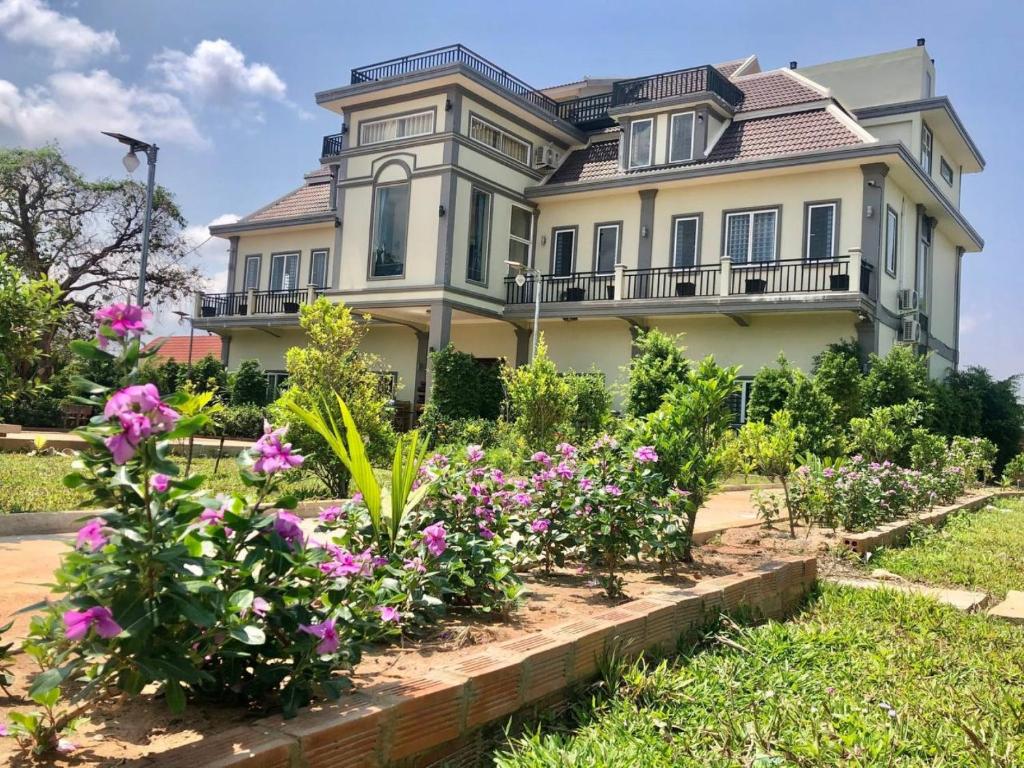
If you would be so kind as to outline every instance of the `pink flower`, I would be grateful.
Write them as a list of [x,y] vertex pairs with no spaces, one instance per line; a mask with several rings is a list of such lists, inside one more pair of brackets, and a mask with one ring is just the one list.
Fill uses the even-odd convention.
[[634,458],[640,463],[648,463],[658,461],[658,455],[653,446],[640,446],[634,453]]
[[223,509],[206,508],[200,514],[199,519],[206,524],[216,524],[222,522],[225,514]]
[[139,336],[145,329],[145,325],[152,317],[152,313],[137,305],[123,304],[113,304],[95,311],[94,316],[95,321],[102,327],[109,327],[118,337],[123,338],[130,333]]
[[150,480],[150,484],[151,488],[159,493],[164,493],[168,490],[170,483],[170,479],[167,475],[158,473],[152,476]]
[[335,627],[335,621],[333,618],[327,620],[320,624],[316,625],[310,625],[300,624],[298,629],[319,639],[320,643],[316,647],[316,652],[322,655],[331,654],[337,651],[340,646],[340,639]]
[[357,491],[357,492],[353,494],[351,498],[351,504],[356,505],[363,503],[364,497],[362,493]]
[[78,746],[73,742],[66,738],[60,738],[57,743],[56,748],[55,746],[56,751],[62,754],[69,754],[77,750]]
[[318,518],[322,522],[334,522],[345,515],[339,506],[331,506],[322,509],[319,513]]
[[580,490],[583,492],[587,492],[593,489],[594,485],[593,481],[590,478],[584,477],[580,479],[579,484]]
[[569,443],[563,442],[555,446],[564,459],[570,459],[575,457],[577,453],[577,448]]
[[296,544],[300,546],[304,543],[304,536],[301,526],[301,518],[294,514],[285,510],[278,510],[274,522],[273,530],[290,545],[295,546]]
[[480,536],[484,539],[489,541],[493,539],[495,534],[488,526],[485,522],[480,522],[478,525],[478,531]]
[[324,573],[339,578],[358,575],[366,577],[372,576],[374,567],[379,564],[369,548],[357,555],[352,553],[345,549],[329,545],[328,549],[333,553],[333,560],[320,565],[320,570]]
[[78,531],[76,539],[76,548],[80,549],[86,548],[93,553],[107,544],[108,538],[104,534],[102,530],[105,524],[104,519],[96,517],[87,523]]
[[98,635],[103,638],[110,638],[119,635],[123,630],[114,620],[112,614],[108,608],[101,606],[95,606],[84,611],[71,610],[65,611],[62,618],[65,625],[65,637],[70,640],[78,640],[84,637],[94,626]]
[[8,727],[7,727],[6,723],[0,722],[0,737],[5,737],[9,735]]
[[400,623],[400,612],[395,608],[391,606],[386,606],[380,605],[375,608],[380,614],[382,622],[387,623]]
[[494,512],[486,506],[477,506],[474,510],[475,516],[488,523],[493,521],[495,517]]
[[159,392],[155,385],[148,383],[140,385],[134,385],[123,388],[110,397],[104,408],[104,415],[107,419],[111,419],[125,412],[137,412],[142,413],[154,410],[162,403]]
[[522,506],[529,506],[532,502],[532,498],[530,494],[525,492],[520,492],[512,495],[512,500],[516,503]]
[[438,522],[426,527],[423,531],[423,540],[429,552],[436,557],[440,557],[447,548],[446,539],[447,534],[443,522]]
[[571,479],[575,473],[573,468],[567,462],[561,462],[555,467],[554,471],[555,475],[564,480]]
[[254,614],[260,617],[265,617],[270,608],[270,603],[261,597],[255,597],[252,603],[252,610]]
[[485,455],[481,445],[467,445],[466,452],[467,460],[471,463],[475,464],[483,461]]
[[544,533],[550,528],[550,520],[543,518],[535,519],[531,524],[531,531],[535,533]]
[[498,485],[503,485],[505,482],[505,476],[502,470],[496,468],[491,471],[491,478],[494,483]]
[[270,424],[265,421],[264,428],[264,434],[255,444],[252,450],[258,454],[252,470],[257,473],[273,474],[299,466],[303,463],[304,457],[293,453],[290,443],[282,444],[281,440],[286,433],[287,428],[273,430]]
[[604,487],[605,493],[611,496],[618,497],[622,495],[622,490],[617,486],[613,484],[609,484]]
[[129,386],[118,391],[108,400],[104,408],[104,415],[107,420],[120,426],[121,432],[107,437],[105,443],[116,464],[124,464],[133,457],[139,444],[153,434],[171,431],[179,418],[179,414],[161,402],[157,388],[151,384]]
[[538,451],[531,456],[531,461],[541,464],[546,467],[551,465],[551,458],[546,452],[542,451]]
[[420,574],[425,573],[427,569],[423,563],[422,558],[418,556],[404,560],[404,568],[407,570],[413,571]]
[[452,495],[451,499],[454,503],[458,504],[462,504],[466,502],[468,498],[464,494],[460,493],[456,493]]

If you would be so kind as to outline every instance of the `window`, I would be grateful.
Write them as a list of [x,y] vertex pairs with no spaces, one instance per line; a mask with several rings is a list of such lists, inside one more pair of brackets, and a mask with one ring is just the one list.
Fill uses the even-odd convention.
[[491,200],[491,194],[473,187],[471,191],[470,216],[470,226],[468,246],[467,269],[467,280],[480,283],[485,282],[489,241]]
[[738,427],[745,423],[747,419],[746,412],[749,401],[753,383],[752,379],[736,380],[736,391],[728,398],[728,406],[732,414],[732,427]]
[[271,260],[270,291],[285,291],[296,290],[299,286],[299,260],[300,254],[296,253],[272,254]]
[[806,252],[805,256],[807,260],[817,260],[830,259],[835,256],[835,222],[837,206],[835,203],[809,204],[806,210]]
[[575,237],[576,233],[574,229],[564,229],[553,232],[552,251],[552,260],[551,271],[554,276],[568,276],[572,274],[575,254]]
[[608,274],[614,272],[615,266],[618,260],[618,253],[620,229],[620,224],[602,224],[596,226],[595,235],[595,271],[602,274]]
[[921,165],[929,175],[932,171],[932,153],[933,135],[926,123],[922,123],[921,146],[921,152],[920,161]]
[[409,115],[389,118],[360,123],[359,134],[359,140],[361,145],[373,144],[429,134],[434,131],[434,111],[426,111]]
[[674,163],[687,161],[693,159],[694,125],[694,112],[672,114],[670,128],[670,139],[669,162]]
[[630,125],[629,168],[645,167],[652,165],[653,141],[653,118],[642,120],[633,121]]
[[695,216],[680,216],[673,220],[672,266],[677,269],[695,266],[697,262],[699,235],[699,218]]
[[309,280],[309,284],[321,288],[327,288],[327,273],[328,251],[325,249],[311,251],[311,258]]
[[268,402],[272,402],[277,399],[287,383],[288,373],[284,371],[266,371],[267,387],[267,398]]
[[261,255],[249,255],[245,257],[245,262],[243,284],[243,290],[259,290],[259,284],[262,258]]
[[471,114],[470,119],[470,137],[475,140],[522,164],[528,165],[530,161],[530,144]]
[[931,220],[926,216],[921,215],[915,279],[915,287],[919,296],[919,301],[923,307],[926,298],[927,274],[932,241]]
[[371,277],[391,277],[403,275],[406,252],[406,237],[409,208],[410,185],[405,183],[377,187],[375,194],[373,232]]
[[726,214],[726,253],[735,264],[772,261],[776,260],[777,209]]
[[952,168],[945,159],[940,157],[940,175],[945,182],[951,186],[953,185],[954,177],[954,173]]
[[509,240],[509,260],[525,265],[532,265],[531,252],[532,227],[533,217],[530,210],[513,205],[511,209]]
[[898,228],[898,216],[895,210],[891,207],[887,207],[886,228],[886,238],[885,267],[887,272],[894,277],[896,276],[897,262]]

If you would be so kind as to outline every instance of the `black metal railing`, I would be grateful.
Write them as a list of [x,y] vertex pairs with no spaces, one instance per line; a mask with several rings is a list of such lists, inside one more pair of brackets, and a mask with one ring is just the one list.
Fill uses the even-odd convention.
[[532,304],[535,300],[535,291],[539,291],[540,303],[577,302],[608,300],[614,299],[614,273],[605,273],[589,272],[585,273],[573,273],[567,276],[551,275],[541,275],[538,281],[529,276],[522,286],[517,285],[514,278],[506,278],[506,304]]
[[714,92],[731,105],[737,105],[744,95],[739,89],[712,66],[707,65],[615,82],[612,87],[612,106],[621,106],[704,92]]
[[630,269],[624,270],[624,280],[623,293],[625,298],[639,299],[646,298],[704,297],[718,295],[718,281],[721,270],[718,264],[677,268]]
[[869,264],[862,262],[860,276],[860,284],[859,289],[861,293],[869,297],[872,297],[872,289],[873,267]]
[[343,134],[340,133],[323,136],[321,157],[328,157],[340,154],[343,148]]
[[477,72],[506,90],[551,113],[556,113],[558,103],[508,72],[460,44],[456,44],[352,69],[351,74],[351,84],[380,80],[456,63],[462,64]]
[[230,293],[203,294],[200,309],[200,317],[206,317],[233,316],[249,314],[247,302],[247,294],[243,292],[234,292]]
[[[292,290],[279,290],[253,291],[251,295],[247,291],[211,294],[203,294],[200,306],[200,316],[205,318],[212,317],[259,315],[270,314],[297,314],[301,305],[306,303],[309,295],[307,289],[296,289]],[[321,295],[324,291],[316,290],[315,296]]]
[[850,290],[849,262],[846,258],[814,260],[794,259],[736,264],[732,265],[729,291],[731,295],[775,293],[806,293]]
[[608,111],[612,105],[612,93],[607,93],[583,97],[557,103],[557,116],[582,128],[598,128],[605,127],[615,124],[608,114]]

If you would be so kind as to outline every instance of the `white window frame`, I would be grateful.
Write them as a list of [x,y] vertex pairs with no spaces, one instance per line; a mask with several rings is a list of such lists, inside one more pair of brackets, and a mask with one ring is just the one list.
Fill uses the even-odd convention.
[[[575,272],[577,247],[578,247],[577,237],[578,237],[577,229],[570,227],[555,228],[552,233],[552,249],[550,269],[552,279],[570,279]],[[556,266],[558,237],[564,233],[568,233],[573,237],[572,248],[570,254],[570,267],[567,274],[563,275],[556,274],[554,270]]]
[[[321,289],[327,288],[329,284],[329,249],[323,248],[318,248],[310,251],[310,263],[308,280],[308,284]],[[314,269],[317,258],[322,256],[323,260],[323,283],[318,285],[314,281]]]
[[527,250],[527,259],[526,266],[533,267],[533,257],[534,259],[532,240],[533,236],[534,220],[533,210],[516,204],[512,204],[511,209],[518,209],[527,213],[529,222],[529,231],[526,238],[520,236],[513,233],[511,228],[512,218],[512,212],[510,212],[509,227],[509,240],[525,245]]
[[283,283],[287,273],[288,259],[294,257],[296,261],[296,282],[298,284],[301,267],[301,252],[296,251],[292,252],[284,252],[272,254],[268,286],[269,290],[280,292],[298,290],[300,285],[285,287],[282,283],[281,287],[273,288],[274,263],[279,259],[284,261],[281,274]]
[[[689,111],[672,114],[669,123],[669,163],[679,163],[692,161],[694,158],[696,119],[696,111]],[[690,116],[691,124],[689,154],[687,157],[678,159],[674,157],[675,141],[674,123],[677,118],[682,118]]]
[[[836,256],[836,226],[838,218],[838,204],[834,202],[807,204],[806,209],[805,250],[804,262],[819,263],[834,260]],[[832,208],[832,214],[828,255],[823,258],[811,258],[810,252],[811,242],[812,211],[817,208]]]
[[[594,271],[595,275],[610,275],[615,273],[615,266],[619,261],[619,252],[621,233],[621,225],[618,223],[599,224],[595,229],[594,252]],[[611,270],[607,272],[601,272],[599,269],[599,250],[601,238],[601,231],[608,229],[614,229],[615,233],[614,263]]]
[[[469,125],[469,138],[482,146],[488,147],[511,160],[529,167],[532,159],[532,144],[514,135],[508,131],[471,113]],[[474,125],[478,125],[493,131],[502,139],[525,148],[525,161],[520,159],[505,151],[499,146],[495,146],[474,136]]]
[[[262,254],[251,254],[245,256],[244,265],[242,290],[259,290],[262,264]],[[255,280],[253,285],[249,285],[249,265],[254,262],[256,266]]]
[[[700,251],[701,225],[701,217],[697,215],[681,215],[673,218],[672,246],[670,267],[675,271],[681,271],[698,266],[698,262]],[[679,230],[678,223],[685,221],[695,221],[694,255],[694,262],[692,266],[676,266],[676,260]]]
[[[934,145],[934,140],[933,133],[926,123],[922,120],[921,144],[920,163],[923,168],[930,176],[932,172]],[[927,146],[927,155],[925,150]],[[927,157],[927,162],[924,161]]]
[[[435,130],[435,112],[430,109],[403,115],[398,115],[360,122],[359,127],[359,145],[364,146],[380,144],[399,140],[432,134]],[[372,127],[385,124],[391,122],[395,122],[395,136],[374,140],[366,140],[366,131]],[[420,132],[399,134],[403,121],[412,121],[425,115],[430,116],[429,128]]]
[[[639,120],[635,120],[630,123],[629,148],[628,167],[631,169],[649,167],[653,164],[653,157],[655,140],[654,131],[654,118],[647,118]],[[646,162],[642,163],[633,163],[634,158],[635,132],[637,127],[644,124],[650,124],[650,137]]]
[[[725,242],[724,252],[728,245],[729,220],[735,217],[745,217],[749,218],[747,237],[746,260],[738,263],[733,262],[732,267],[739,267],[758,266],[777,263],[779,259],[778,244],[779,210],[775,207],[755,210],[726,213]],[[752,247],[754,232],[754,215],[770,212],[774,217],[774,236],[772,240],[772,259],[752,261]]]
[[[893,277],[897,274],[899,242],[899,215],[891,206],[887,206],[886,213],[886,218],[885,251],[884,255],[885,261],[884,266],[887,274]],[[892,248],[891,259],[889,251],[890,235],[891,235]]]

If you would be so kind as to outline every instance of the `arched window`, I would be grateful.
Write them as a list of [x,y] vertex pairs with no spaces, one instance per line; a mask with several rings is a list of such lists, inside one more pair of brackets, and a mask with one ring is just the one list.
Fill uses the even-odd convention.
[[410,183],[407,181],[398,183],[390,183],[377,186],[374,193],[374,212],[371,247],[371,277],[399,277],[404,275],[406,257],[410,194]]

